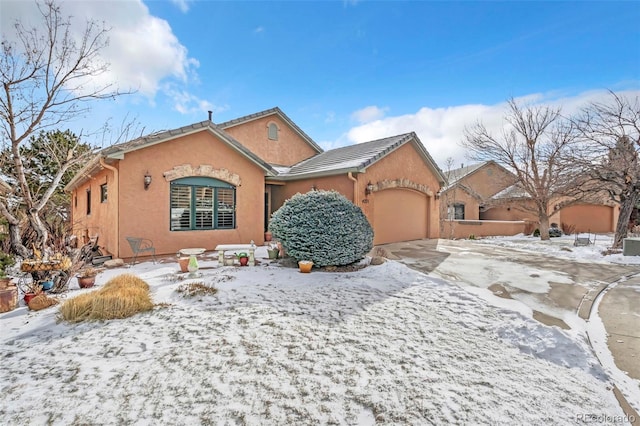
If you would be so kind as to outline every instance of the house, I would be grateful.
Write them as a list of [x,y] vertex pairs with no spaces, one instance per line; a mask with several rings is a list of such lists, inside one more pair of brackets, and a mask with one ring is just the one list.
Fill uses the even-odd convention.
[[444,183],[444,176],[415,134],[410,133],[345,147],[325,152],[286,115],[278,107],[216,125],[209,120],[143,137],[104,149],[73,178],[66,188],[72,195],[72,231],[81,243],[98,234],[100,243],[111,255],[127,258],[133,256],[125,237],[134,236],[153,239],[157,254],[174,254],[182,248],[201,247],[210,250],[219,244],[256,242],[262,244],[270,215],[295,193],[303,193],[313,189],[336,190],[362,208],[374,229],[376,244],[422,238],[437,238],[439,234],[439,204],[437,195]]
[[[538,217],[533,211],[532,201],[529,195],[516,184],[516,176],[504,167],[492,161],[488,161],[448,171],[445,175],[448,179],[448,184],[441,192],[440,214],[443,219],[441,229],[441,238],[465,238],[472,234],[476,236],[513,235],[520,233],[529,233],[538,225]],[[618,206],[604,202],[597,204],[580,203],[563,208],[550,217],[550,223],[556,223],[573,232],[584,232],[605,233],[614,231],[617,218]],[[551,208],[560,203],[558,199]]]

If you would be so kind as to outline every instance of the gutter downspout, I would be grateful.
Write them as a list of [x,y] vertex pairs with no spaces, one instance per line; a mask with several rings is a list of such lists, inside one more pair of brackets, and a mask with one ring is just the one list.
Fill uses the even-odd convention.
[[114,200],[115,198],[116,220],[114,229],[115,237],[116,253],[113,254],[117,257],[120,257],[119,232],[119,178],[119,174],[118,169],[105,163],[103,157],[100,157],[99,162],[101,166],[107,169],[112,171],[114,176],[115,189],[115,193]]
[[356,206],[360,207],[360,203],[358,198],[358,182],[357,178],[353,177],[353,176],[352,172],[348,172],[348,177],[352,182],[353,180],[353,201]]

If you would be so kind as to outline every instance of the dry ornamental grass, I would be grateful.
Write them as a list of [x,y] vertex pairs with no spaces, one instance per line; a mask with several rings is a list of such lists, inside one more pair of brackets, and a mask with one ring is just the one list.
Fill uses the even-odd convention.
[[130,274],[124,274],[115,277],[108,281],[100,290],[84,294],[68,300],[60,308],[60,315],[62,320],[74,323],[89,320],[104,320],[130,317],[135,314],[153,309],[153,304],[150,297],[148,284],[140,278]]

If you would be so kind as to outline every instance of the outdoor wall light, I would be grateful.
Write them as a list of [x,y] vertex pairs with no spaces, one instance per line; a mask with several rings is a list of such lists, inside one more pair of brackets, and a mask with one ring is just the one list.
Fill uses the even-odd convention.
[[374,185],[369,181],[365,189],[365,195],[369,195],[373,192],[374,188]]
[[144,176],[144,189],[147,190],[151,183],[152,182],[152,178],[148,171],[147,171]]

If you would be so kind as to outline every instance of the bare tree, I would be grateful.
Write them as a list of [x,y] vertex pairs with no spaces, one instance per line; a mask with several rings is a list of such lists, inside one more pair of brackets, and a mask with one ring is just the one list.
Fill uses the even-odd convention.
[[[90,152],[81,153],[72,146],[60,153],[52,147],[50,154],[55,155],[59,168],[53,179],[43,191],[35,195],[30,187],[21,146],[28,141],[30,136],[64,123],[89,110],[91,100],[112,98],[123,94],[109,85],[96,86],[96,77],[106,72],[109,66],[100,59],[99,52],[108,44],[107,29],[94,21],[88,21],[79,39],[72,35],[70,17],[63,17],[60,9],[53,0],[37,4],[42,18],[39,26],[28,27],[19,20],[15,22],[11,39],[3,37],[1,44],[0,75],[2,86],[0,93],[0,116],[2,120],[2,144],[10,149],[10,158],[16,182],[13,193],[24,207],[20,210],[26,217],[28,225],[36,235],[40,246],[47,246],[48,231],[41,218],[40,214],[56,190],[65,172],[73,165],[85,161]],[[0,198],[0,213],[5,217],[9,224],[12,251],[25,257],[29,253],[20,240],[20,229],[21,219],[15,212],[15,206],[10,204],[15,197],[8,196]]]
[[514,171],[519,192],[525,193],[529,202],[520,206],[523,210],[532,212],[537,216],[540,223],[540,235],[543,240],[549,240],[549,217],[560,209],[570,204],[569,200],[577,201],[568,197],[575,185],[575,167],[569,162],[565,161],[565,156],[575,141],[575,133],[572,123],[561,116],[560,109],[543,106],[523,107],[512,98],[508,102],[508,112],[505,117],[506,125],[501,135],[495,136],[480,122],[465,130],[465,136],[462,145],[466,148],[471,159],[479,161],[492,160]]
[[630,99],[612,92],[609,102],[590,103],[575,120],[582,142],[574,154],[574,161],[579,162],[585,173],[590,179],[588,187],[608,195],[609,199],[620,204],[620,209],[614,239],[613,248],[622,247],[622,241],[627,235],[630,218],[634,208],[640,201],[640,103],[638,98]]

